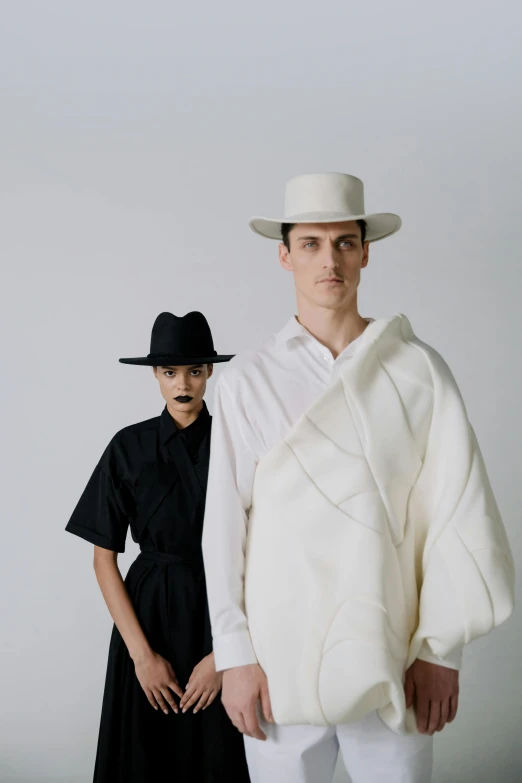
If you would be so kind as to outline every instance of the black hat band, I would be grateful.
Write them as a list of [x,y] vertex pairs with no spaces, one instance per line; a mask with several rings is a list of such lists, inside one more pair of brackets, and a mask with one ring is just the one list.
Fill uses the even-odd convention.
[[[167,357],[172,358],[177,358],[184,359],[186,355],[178,353],[170,352],[166,353],[164,352],[162,353],[156,353],[148,354],[146,357],[150,359]],[[209,352],[210,356],[218,356],[216,350]]]

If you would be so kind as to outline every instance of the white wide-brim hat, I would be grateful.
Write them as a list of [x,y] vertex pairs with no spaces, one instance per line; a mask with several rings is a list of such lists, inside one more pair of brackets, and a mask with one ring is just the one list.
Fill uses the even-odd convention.
[[257,233],[268,238],[282,240],[281,223],[325,223],[364,220],[367,226],[366,241],[374,242],[391,235],[398,231],[403,223],[397,214],[387,213],[365,214],[364,201],[364,187],[362,181],[354,176],[341,173],[321,173],[296,176],[288,181],[285,187],[284,216],[279,218],[271,218],[259,216],[252,217],[249,221],[250,227]]

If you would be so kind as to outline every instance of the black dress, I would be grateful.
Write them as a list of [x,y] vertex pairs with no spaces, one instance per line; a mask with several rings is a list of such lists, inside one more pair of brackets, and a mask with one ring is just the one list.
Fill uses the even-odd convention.
[[[161,416],[123,429],[111,441],[94,472],[66,528],[93,544],[123,553],[128,528],[142,551],[128,571],[125,583],[141,625],[151,647],[170,662],[181,686],[185,686],[195,665],[213,650],[202,559],[201,541],[210,444],[211,418],[205,405],[196,421],[184,429],[179,429],[165,407]],[[185,714],[154,710],[141,687],[123,639],[114,625],[111,639],[93,783],[158,783],[163,780],[179,783],[222,783],[227,780],[249,783],[242,736],[231,723],[218,696],[210,707],[195,714],[192,707]]]

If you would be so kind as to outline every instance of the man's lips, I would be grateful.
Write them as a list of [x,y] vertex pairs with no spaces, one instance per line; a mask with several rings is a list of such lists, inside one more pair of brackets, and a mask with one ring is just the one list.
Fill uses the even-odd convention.
[[178,396],[174,398],[177,402],[182,403],[186,403],[192,401],[193,397],[189,396]]
[[317,282],[322,283],[341,283],[344,281],[340,278],[334,277],[328,277]]

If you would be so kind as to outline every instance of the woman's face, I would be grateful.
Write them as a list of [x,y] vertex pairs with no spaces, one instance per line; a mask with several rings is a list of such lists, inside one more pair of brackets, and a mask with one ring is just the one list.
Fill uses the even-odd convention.
[[200,364],[189,366],[160,366],[154,367],[154,373],[159,383],[161,393],[171,411],[186,414],[199,410],[205,393],[207,380],[213,375],[213,364]]

